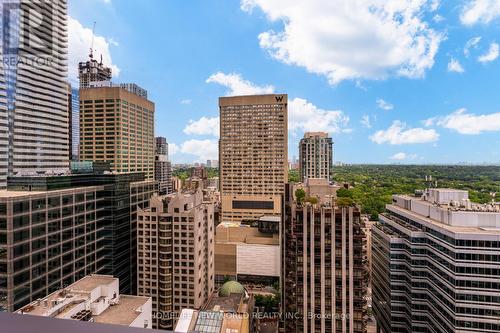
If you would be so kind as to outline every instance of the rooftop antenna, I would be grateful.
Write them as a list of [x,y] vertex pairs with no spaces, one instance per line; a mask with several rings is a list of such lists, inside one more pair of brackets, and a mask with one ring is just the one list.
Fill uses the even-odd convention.
[[94,36],[96,23],[95,20],[93,24],[92,35],[92,40],[90,50],[89,58],[92,59],[93,59],[93,52],[94,40]]

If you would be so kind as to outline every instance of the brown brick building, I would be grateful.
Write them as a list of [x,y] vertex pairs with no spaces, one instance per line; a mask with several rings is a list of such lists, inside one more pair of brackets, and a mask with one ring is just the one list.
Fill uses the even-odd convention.
[[224,97],[219,98],[220,116],[220,138],[219,147],[220,187],[222,203],[222,221],[232,221],[237,222],[247,219],[257,219],[264,215],[281,215],[281,200],[288,177],[287,152],[287,94],[277,95],[271,94],[267,95]]

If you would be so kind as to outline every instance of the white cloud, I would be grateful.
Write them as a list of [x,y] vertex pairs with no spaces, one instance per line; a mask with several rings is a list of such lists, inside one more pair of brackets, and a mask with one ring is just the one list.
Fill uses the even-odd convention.
[[[68,74],[71,84],[78,85],[78,63],[87,60],[92,42],[92,30],[83,26],[79,21],[71,17],[68,17],[69,52],[68,59]],[[96,35],[94,37],[94,56],[98,61],[102,55],[103,62],[106,66],[110,66],[114,77],[119,76],[120,70],[116,64],[113,64],[110,51],[110,40],[102,36]]]
[[489,48],[488,52],[483,55],[479,57],[478,56],[478,61],[482,63],[485,63],[493,61],[497,59],[498,58],[500,49],[499,44],[495,43],[491,43]]
[[463,67],[458,60],[452,58],[448,64],[448,72],[451,72],[462,73],[465,71]]
[[500,131],[500,112],[483,115],[468,114],[466,109],[462,108],[446,116],[432,118],[427,120],[428,124],[431,125],[435,124],[442,127],[454,130],[461,134],[473,135],[488,131],[492,132],[496,131]]
[[439,135],[434,129],[412,128],[408,128],[405,123],[398,121],[394,121],[390,127],[386,130],[380,130],[371,136],[370,135],[370,140],[378,144],[388,143],[392,145],[410,144],[423,143],[427,143],[436,141],[439,139]]
[[437,14],[433,17],[433,21],[436,23],[439,23],[445,20],[445,18],[441,15]]
[[401,153],[397,153],[392,156],[391,157],[392,160],[400,161],[407,160],[413,160],[417,158],[417,155],[415,154],[407,154],[403,152],[399,152]]
[[188,154],[196,156],[198,161],[205,161],[208,159],[218,159],[218,144],[217,140],[200,140],[192,139],[182,143],[180,151],[185,154]]
[[[331,133],[348,132],[352,131],[347,126],[349,122],[349,117],[339,110],[326,110],[318,107],[305,99],[299,98],[294,98],[288,100],[288,129],[291,134],[297,134],[298,131],[323,131]],[[257,94],[274,93],[274,87],[270,85],[262,86],[258,86],[251,82],[244,79],[241,75],[236,73],[226,74],[219,72],[207,79],[207,83],[217,83],[228,88],[227,95],[240,95]],[[212,121],[212,126],[207,124],[210,119],[203,117],[200,121],[191,123],[187,126],[193,125],[192,127],[200,128],[200,132],[204,128],[212,128],[211,133],[215,133],[214,124]],[[218,126],[217,128],[217,136],[218,134]]]
[[372,127],[371,125],[370,116],[365,114],[365,115],[362,116],[360,123],[361,123],[363,127],[367,128],[371,128]]
[[168,143],[168,148],[169,156],[177,154],[180,150],[179,146],[177,144],[173,143]]
[[302,98],[294,98],[288,102],[288,116],[289,120],[288,125],[289,130],[293,135],[297,130],[308,131],[322,131],[331,133],[350,132],[350,130],[347,126],[349,122],[349,117],[339,110],[328,110],[322,109]]
[[426,71],[434,65],[434,59],[444,35],[432,29],[423,19],[425,13],[432,11],[436,2],[428,0],[410,1],[360,0],[333,0],[327,1],[319,0],[297,1],[273,0],[241,0],[241,9],[250,12],[257,6],[273,21],[281,21],[284,26],[283,30],[278,32],[271,30],[259,34],[260,46],[268,51],[272,57],[287,64],[295,65],[306,68],[310,72],[326,76],[331,84],[336,84],[344,80],[369,79],[382,79],[392,76],[401,76],[413,78],[423,77]]
[[108,43],[112,45],[113,46],[117,47],[119,46],[119,42],[113,39],[114,38],[109,38],[108,41]]
[[249,81],[243,79],[240,74],[235,73],[227,74],[220,72],[212,75],[205,81],[208,83],[216,83],[226,87],[228,89],[226,93],[228,96],[241,95],[268,94],[274,93],[274,87],[270,85],[263,86],[259,86]]
[[467,57],[471,56],[470,55],[470,51],[472,48],[476,49],[478,45],[482,38],[479,36],[477,37],[472,38],[466,42],[464,49],[464,55]]
[[435,11],[439,8],[440,4],[440,0],[432,0],[430,3],[430,9],[431,11]]
[[219,117],[213,117],[211,118],[207,117],[203,117],[195,121],[190,119],[188,125],[184,128],[183,133],[190,135],[212,135],[218,137],[219,135]]
[[376,102],[378,107],[379,108],[388,111],[393,109],[394,107],[394,105],[390,103],[385,101],[385,100],[379,98]]
[[184,105],[188,105],[192,103],[192,100],[190,99],[184,99],[180,101],[180,104]]
[[460,18],[462,24],[469,26],[479,23],[487,24],[499,17],[500,17],[500,0],[468,0],[467,4],[462,8],[462,12]]

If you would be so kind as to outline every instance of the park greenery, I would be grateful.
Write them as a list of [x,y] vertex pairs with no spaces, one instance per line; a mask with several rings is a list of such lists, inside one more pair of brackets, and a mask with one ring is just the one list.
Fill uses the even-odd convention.
[[[173,177],[177,177],[183,181],[187,179],[191,176],[191,170],[194,168],[187,167],[184,167],[180,168],[174,168],[172,172]],[[209,179],[211,178],[218,177],[219,173],[218,172],[218,168],[211,168],[205,167]]]
[[[339,189],[337,193],[338,198],[348,198],[361,205],[363,213],[369,214],[372,219],[377,219],[379,213],[384,212],[386,204],[391,202],[391,195],[396,194],[414,194],[416,190],[422,190],[431,185],[435,188],[437,180],[437,187],[452,188],[468,190],[471,201],[481,203],[486,203],[492,200],[500,201],[500,166],[477,166],[455,165],[448,166],[440,165],[351,165],[347,166],[335,166],[333,172],[335,182],[349,184],[349,189]],[[432,184],[426,180],[426,176],[432,176]]]

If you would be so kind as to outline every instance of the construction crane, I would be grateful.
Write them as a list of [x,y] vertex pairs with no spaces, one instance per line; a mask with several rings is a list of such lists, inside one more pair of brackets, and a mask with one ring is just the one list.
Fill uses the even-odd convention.
[[92,40],[90,50],[89,58],[92,59],[93,59],[93,54],[94,38],[96,22],[94,21],[93,25],[92,34]]

